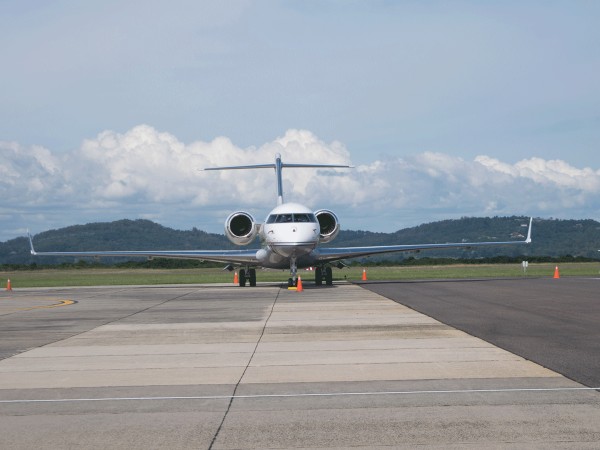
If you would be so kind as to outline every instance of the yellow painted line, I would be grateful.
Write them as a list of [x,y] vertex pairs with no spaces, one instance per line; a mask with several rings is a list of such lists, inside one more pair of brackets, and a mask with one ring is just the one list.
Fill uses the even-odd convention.
[[57,303],[49,305],[42,305],[25,308],[17,308],[16,311],[24,311],[38,309],[45,309],[59,307],[71,305],[77,303],[76,301],[70,300],[62,300]]

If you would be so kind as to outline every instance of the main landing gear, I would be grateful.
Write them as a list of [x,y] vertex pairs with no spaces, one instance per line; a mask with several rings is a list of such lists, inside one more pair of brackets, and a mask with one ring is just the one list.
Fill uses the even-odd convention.
[[239,286],[241,287],[245,287],[247,282],[249,282],[249,285],[252,287],[256,286],[256,269],[252,268],[248,268],[247,270],[243,269],[239,269]]
[[[317,266],[315,269],[315,285],[320,287],[324,283],[328,286],[333,285],[332,267],[328,266]],[[240,287],[245,287],[247,284],[252,287],[256,286],[256,269],[247,267],[239,270],[238,281]],[[290,277],[288,280],[288,287],[293,287],[297,286],[297,266],[295,261],[293,258],[290,265]]]
[[316,267],[315,272],[315,285],[320,286],[322,285],[323,281],[325,281],[325,284],[329,286],[333,284],[332,268],[329,266],[321,267]]

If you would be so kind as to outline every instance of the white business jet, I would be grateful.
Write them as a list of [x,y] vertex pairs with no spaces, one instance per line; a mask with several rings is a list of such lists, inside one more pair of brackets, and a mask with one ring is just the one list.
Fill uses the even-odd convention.
[[277,182],[278,205],[268,214],[264,223],[257,222],[248,212],[238,211],[229,215],[225,222],[225,234],[232,243],[241,246],[249,245],[259,236],[261,249],[221,250],[168,250],[146,251],[94,251],[64,252],[35,252],[31,235],[29,235],[31,254],[38,256],[115,257],[131,257],[195,259],[226,263],[229,270],[233,270],[233,266],[240,266],[238,279],[240,286],[256,286],[256,267],[291,270],[287,285],[292,286],[297,283],[297,272],[299,268],[315,267],[315,285],[332,285],[333,280],[331,264],[335,262],[338,268],[344,267],[342,259],[396,252],[448,248],[465,248],[481,246],[527,244],[531,242],[532,217],[530,221],[526,239],[518,241],[397,245],[354,247],[319,247],[319,244],[328,243],[336,237],[340,229],[339,220],[333,212],[325,209],[313,211],[305,206],[295,203],[285,203],[283,199],[282,168],[351,168],[343,165],[297,164],[282,163],[281,156],[277,153],[274,164],[252,165],[208,168],[203,170],[222,170],[271,168],[275,170]]

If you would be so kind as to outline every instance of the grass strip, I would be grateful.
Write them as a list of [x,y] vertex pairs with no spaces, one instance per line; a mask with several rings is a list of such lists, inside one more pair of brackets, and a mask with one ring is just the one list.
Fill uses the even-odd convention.
[[[233,283],[234,273],[214,268],[190,269],[142,269],[89,268],[85,269],[45,269],[30,271],[0,271],[0,286],[4,289],[9,278],[13,289],[32,287],[96,286],[121,285],[193,284],[220,283]],[[553,277],[556,264],[549,263],[530,264],[525,274],[520,264],[484,264],[478,265],[466,264],[431,266],[375,266],[365,267],[368,280],[456,279],[479,278],[528,277]],[[600,263],[562,263],[558,265],[561,277],[585,276],[600,276]],[[257,278],[258,282],[286,282],[289,275],[286,270],[257,270]],[[360,281],[362,277],[364,267],[351,267],[339,270],[334,268],[334,280]],[[300,270],[299,274],[305,282],[313,282],[315,272]]]

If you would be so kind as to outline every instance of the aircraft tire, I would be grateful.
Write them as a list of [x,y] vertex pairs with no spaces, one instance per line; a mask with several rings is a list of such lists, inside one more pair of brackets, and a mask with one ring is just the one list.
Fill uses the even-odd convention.
[[256,270],[252,268],[253,269],[249,269],[249,284],[251,287],[255,287],[256,285]]
[[317,286],[321,286],[322,284],[322,270],[320,267],[316,267],[315,270],[315,285]]
[[246,273],[244,269],[240,269],[239,272],[239,286],[241,287],[245,287],[247,278],[246,277]]
[[328,267],[325,268],[325,277],[326,285],[330,286],[333,285],[333,279],[332,272],[332,268],[328,266]]

